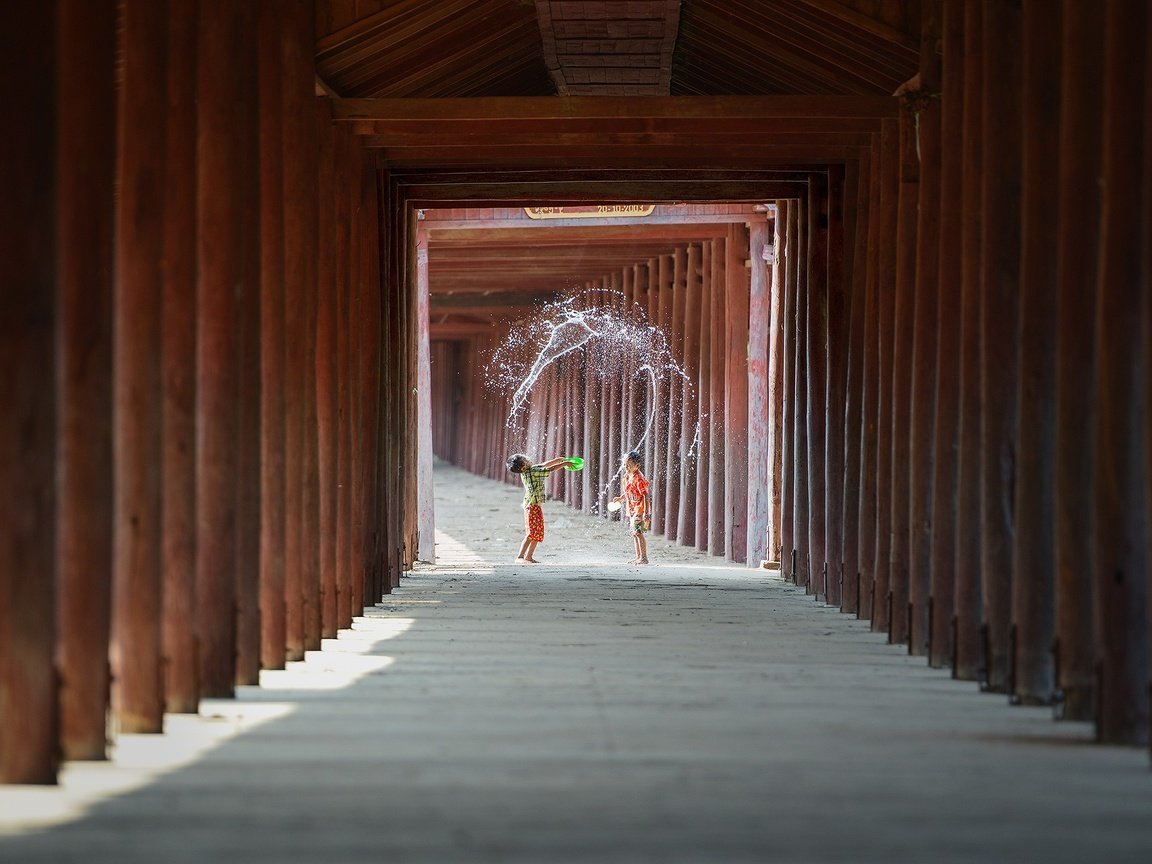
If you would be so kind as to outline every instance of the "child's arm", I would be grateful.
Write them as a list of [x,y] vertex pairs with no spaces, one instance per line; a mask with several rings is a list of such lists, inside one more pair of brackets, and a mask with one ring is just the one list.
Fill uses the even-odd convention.
[[558,467],[569,464],[574,464],[570,458],[566,457],[558,457],[545,462],[540,466],[552,470]]

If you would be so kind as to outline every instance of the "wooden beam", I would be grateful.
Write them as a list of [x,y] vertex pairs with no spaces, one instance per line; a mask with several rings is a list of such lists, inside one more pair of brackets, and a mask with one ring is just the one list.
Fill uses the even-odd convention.
[[907,32],[856,10],[840,0],[800,0],[806,5],[810,6],[874,35],[917,52],[920,47],[920,41],[917,34]]

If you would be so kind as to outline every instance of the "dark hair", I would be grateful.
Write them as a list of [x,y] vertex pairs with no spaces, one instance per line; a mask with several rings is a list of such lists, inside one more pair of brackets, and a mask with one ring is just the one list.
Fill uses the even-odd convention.
[[624,460],[626,461],[630,460],[642,466],[643,464],[643,457],[641,451],[634,449],[625,454]]
[[521,473],[528,462],[528,457],[520,452],[509,457],[506,463],[509,471],[513,473]]

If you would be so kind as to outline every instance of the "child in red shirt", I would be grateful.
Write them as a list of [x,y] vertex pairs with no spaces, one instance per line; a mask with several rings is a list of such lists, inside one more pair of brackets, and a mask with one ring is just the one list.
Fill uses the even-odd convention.
[[642,473],[641,454],[634,450],[627,454],[624,461],[625,474],[621,484],[622,495],[616,497],[612,501],[626,503],[626,516],[635,547],[636,556],[631,563],[640,564],[648,564],[645,534],[651,528],[651,505],[648,482]]

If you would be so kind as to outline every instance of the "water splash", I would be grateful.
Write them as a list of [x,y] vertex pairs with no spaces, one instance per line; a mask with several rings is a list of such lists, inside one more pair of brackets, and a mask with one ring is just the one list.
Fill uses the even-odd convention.
[[[621,380],[617,416],[623,424],[630,390],[638,385],[644,390],[633,402],[638,416],[624,435],[625,451],[645,449],[655,426],[657,393],[669,386],[693,388],[689,376],[675,360],[664,331],[649,322],[642,306],[629,304],[623,292],[610,289],[591,289],[573,293],[543,307],[527,320],[515,325],[505,342],[496,348],[484,370],[489,389],[508,397],[507,428],[522,429],[531,407],[531,394],[543,375],[550,369],[579,363],[582,382]],[[698,449],[700,428],[698,420],[692,440],[682,442],[681,462],[695,459]],[[613,453],[611,461],[619,467],[603,483],[594,508],[623,471]],[[671,476],[673,466],[666,466],[665,477]],[[582,399],[583,387],[576,389]]]

